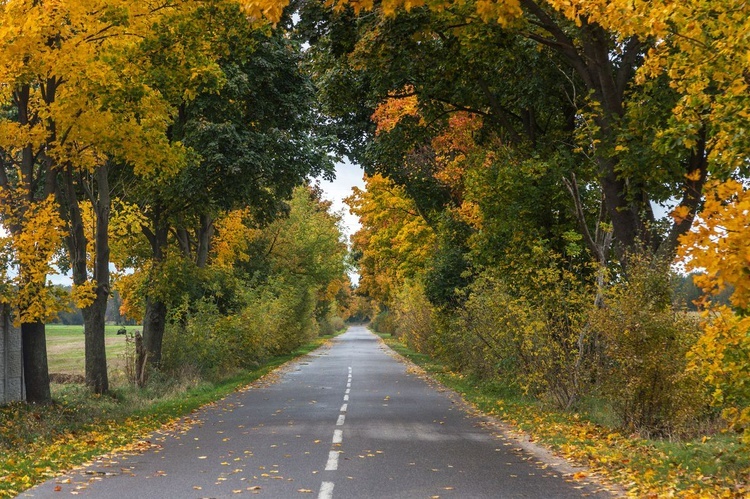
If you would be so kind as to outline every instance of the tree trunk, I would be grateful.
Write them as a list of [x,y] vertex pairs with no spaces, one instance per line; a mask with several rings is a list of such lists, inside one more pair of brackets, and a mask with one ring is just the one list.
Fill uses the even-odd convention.
[[[158,369],[161,363],[162,343],[165,329],[167,312],[167,305],[161,297],[148,294],[146,299],[143,322],[143,334],[144,354],[152,367]],[[153,216],[155,231],[151,232],[147,227],[142,228],[151,245],[153,264],[152,272],[160,272],[162,264],[166,257],[165,253],[168,242],[168,229],[162,218],[160,211],[157,206]],[[145,359],[138,359],[139,364]]]
[[[110,198],[108,180],[108,164],[98,167],[95,176],[96,182],[88,182],[84,179],[79,179],[79,186],[86,194],[94,209],[96,218],[94,250],[93,280],[96,284],[94,302],[81,310],[84,317],[85,353],[85,378],[87,386],[95,393],[100,394],[108,392],[108,378],[105,345],[105,321],[107,301],[109,294],[109,256],[108,229],[110,210]],[[66,241],[75,285],[80,286],[88,283],[87,264],[87,252],[89,241],[85,233],[72,167],[68,164],[63,184],[60,203],[63,217],[68,223],[68,234]]]
[[87,387],[94,393],[101,394],[108,392],[108,379],[104,332],[105,328],[106,295],[103,296],[99,295],[93,304],[82,310],[84,318],[85,350],[85,379]]
[[108,377],[105,344],[105,324],[106,310],[110,287],[108,226],[110,213],[110,199],[108,177],[109,166],[105,163],[96,170],[96,193],[90,190],[89,195],[94,206],[96,217],[93,279],[96,284],[96,297],[94,303],[82,310],[85,323],[85,376],[87,386],[95,393],[101,394],[108,391]]
[[211,239],[215,231],[214,220],[211,216],[204,214],[200,215],[201,225],[198,240],[198,248],[196,254],[196,265],[200,268],[204,268],[207,264],[209,255]]
[[45,326],[41,321],[34,323],[26,323],[21,325],[24,375],[27,402],[34,403],[47,404],[52,402],[47,358]]
[[153,297],[148,297],[146,301],[143,322],[143,338],[145,354],[151,366],[158,369],[161,363],[162,345],[166,322],[167,306],[163,301]]

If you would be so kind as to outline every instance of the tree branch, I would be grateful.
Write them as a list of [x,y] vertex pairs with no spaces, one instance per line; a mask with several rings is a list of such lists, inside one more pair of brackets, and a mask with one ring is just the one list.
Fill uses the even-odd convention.
[[587,246],[596,257],[598,261],[603,261],[604,257],[603,250],[592,237],[587,224],[585,214],[580,196],[576,177],[574,173],[571,173],[572,181],[565,177],[561,178],[564,184],[570,193],[574,203],[575,214],[578,224]]

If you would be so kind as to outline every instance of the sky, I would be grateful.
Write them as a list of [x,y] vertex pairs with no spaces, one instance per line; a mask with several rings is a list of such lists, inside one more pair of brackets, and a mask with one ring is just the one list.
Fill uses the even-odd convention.
[[351,195],[354,186],[364,189],[363,171],[362,168],[347,161],[336,164],[336,178],[331,183],[322,179],[318,179],[321,187],[325,194],[325,198],[333,202],[332,209],[336,212],[342,212],[346,235],[350,236],[360,228],[358,217],[350,213],[347,206],[343,203],[343,199]]

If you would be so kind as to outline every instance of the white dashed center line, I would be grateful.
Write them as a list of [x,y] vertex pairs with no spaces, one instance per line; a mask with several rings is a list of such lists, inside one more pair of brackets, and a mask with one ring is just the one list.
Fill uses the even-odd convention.
[[[341,406],[337,421],[335,426],[343,426],[345,421],[345,414],[348,409],[349,396],[351,388],[352,376],[352,367],[349,365],[347,383],[344,398],[345,403]],[[338,468],[339,457],[341,450],[330,450],[328,460],[326,464],[325,471],[336,471]],[[318,499],[332,499],[333,495],[334,483],[325,481],[321,483],[321,487],[319,492]],[[337,428],[333,433],[332,445],[340,445],[343,441],[343,430]]]
[[343,437],[343,431],[339,429],[335,429],[332,441],[333,444],[338,444],[342,443]]
[[332,499],[332,494],[334,487],[334,483],[330,482],[323,482],[317,499]]
[[338,467],[339,451],[331,450],[329,454],[328,460],[325,469],[327,471],[335,471]]

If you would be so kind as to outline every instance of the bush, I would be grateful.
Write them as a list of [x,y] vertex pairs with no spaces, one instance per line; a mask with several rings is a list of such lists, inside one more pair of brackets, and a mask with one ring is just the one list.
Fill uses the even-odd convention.
[[561,408],[569,408],[578,401],[587,377],[584,353],[587,314],[593,303],[591,289],[572,272],[557,268],[551,260],[549,266],[528,269],[524,286],[511,289],[500,277],[486,273],[474,285],[462,319],[467,331],[481,342],[485,363],[490,363],[495,374],[515,381],[530,395],[546,398]]
[[428,352],[428,342],[434,331],[432,319],[432,307],[425,294],[424,288],[420,285],[415,283],[406,283],[401,289],[396,298],[397,305],[394,309],[394,324],[396,335],[401,338],[413,349],[419,352]]
[[162,365],[165,370],[176,371],[187,365],[192,366],[202,374],[210,377],[219,372],[226,372],[234,369],[254,367],[271,356],[289,353],[301,345],[317,336],[319,330],[314,315],[316,297],[313,289],[300,282],[289,284],[282,279],[275,279],[245,291],[241,299],[242,307],[237,313],[225,314],[214,296],[210,296],[194,301],[186,294],[181,304],[171,308],[164,339]]
[[630,257],[627,278],[611,287],[606,294],[604,307],[592,313],[592,324],[601,336],[603,347],[600,378],[601,393],[609,400],[622,425],[629,430],[651,435],[663,435],[682,430],[697,417],[705,406],[705,392],[696,379],[688,370],[686,355],[699,337],[699,325],[693,317],[684,311],[673,309],[671,279],[668,265],[650,258],[635,255]]
[[461,363],[477,375],[484,378],[499,377],[511,383],[519,382],[521,362],[519,355],[520,344],[517,340],[528,321],[525,315],[525,309],[517,307],[517,301],[510,296],[503,285],[493,276],[484,273],[472,286],[470,295],[464,307],[459,313],[453,329],[464,332],[458,339],[462,345],[460,349],[465,355]]
[[396,330],[395,319],[392,313],[388,309],[382,310],[376,314],[370,325],[371,329],[377,333],[388,334],[395,336],[397,335]]

